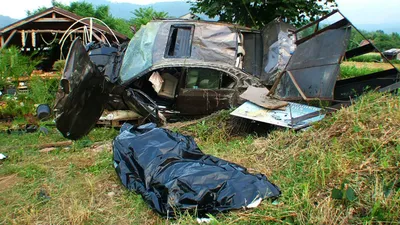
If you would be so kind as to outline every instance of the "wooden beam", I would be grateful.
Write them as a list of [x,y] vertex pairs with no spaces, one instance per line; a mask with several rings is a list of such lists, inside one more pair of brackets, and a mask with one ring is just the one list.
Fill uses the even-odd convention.
[[56,15],[54,11],[52,14],[52,18],[56,18]]
[[48,14],[52,11],[51,7],[50,9],[46,10],[31,17],[28,17],[24,19],[10,25],[4,28],[3,28],[2,32],[4,33],[17,28],[18,27],[30,22],[36,19],[44,16]]
[[32,45],[35,49],[36,46],[36,34],[33,30],[31,33]]
[[4,39],[2,35],[0,35],[0,49],[3,47],[4,43]]
[[37,19],[34,21],[32,22],[73,22],[73,20],[68,18],[40,18],[38,19]]
[[[31,32],[40,33],[64,33],[67,31],[63,30],[32,30],[34,31],[29,30],[27,31],[23,31],[26,33],[33,33]],[[78,33],[82,33],[84,32],[80,30],[78,30],[74,32]],[[22,31],[17,31],[20,33],[22,33]]]
[[23,30],[22,29],[21,36],[21,43],[22,47],[25,47],[26,45],[25,31]]
[[100,37],[96,34],[95,33],[94,31],[92,34],[96,39],[97,41],[101,42],[102,41]]
[[13,30],[4,43],[3,45],[2,43],[2,48],[6,47],[11,40],[14,35],[15,35],[16,31],[17,30]]

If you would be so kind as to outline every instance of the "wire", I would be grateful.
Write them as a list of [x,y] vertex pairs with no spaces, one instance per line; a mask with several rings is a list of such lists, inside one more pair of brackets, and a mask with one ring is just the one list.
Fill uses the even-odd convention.
[[40,35],[42,40],[45,44],[49,46],[53,44],[55,41],[57,37],[58,33],[55,33],[54,39],[50,42],[50,43],[45,40],[42,35],[41,33]]

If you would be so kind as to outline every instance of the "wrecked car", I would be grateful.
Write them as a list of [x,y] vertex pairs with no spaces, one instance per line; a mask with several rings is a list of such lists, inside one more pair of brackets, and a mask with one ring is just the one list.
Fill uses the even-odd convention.
[[[140,29],[129,43],[120,45],[94,44],[83,45],[80,39],[75,40],[70,49],[55,106],[57,127],[68,139],[78,139],[86,134],[94,127],[104,110],[131,110],[135,112],[131,118],[142,124],[146,122],[154,122],[160,124],[175,118],[197,117],[210,114],[218,110],[232,108],[249,100],[231,115],[291,128],[302,128],[322,118],[324,111],[319,108],[295,104],[288,101],[311,102],[317,100],[327,101],[336,109],[340,105],[350,104],[351,100],[368,89],[393,90],[399,81],[399,72],[393,65],[389,70],[347,79],[340,79],[340,64],[346,59],[377,50],[373,43],[353,49],[348,49],[351,31],[359,31],[338,11],[334,11],[320,19],[299,29],[278,20],[273,21],[260,31],[225,23],[184,20],[161,20],[151,21]],[[264,87],[265,91],[257,92],[245,98],[239,96],[250,87],[257,88]],[[332,17],[336,21],[330,24],[325,22]]]
[[[259,50],[263,40],[260,32],[251,29],[222,23],[180,20],[163,20],[150,22],[138,31],[128,45],[113,46],[102,44],[84,46],[81,40],[77,39],[71,45],[55,106],[57,127],[66,138],[77,139],[87,134],[94,126],[104,110],[132,110],[138,113],[138,120],[142,122],[147,121],[161,123],[169,118],[180,117],[192,117],[210,114],[218,110],[231,108],[239,104],[239,95],[250,86],[263,86],[257,77],[262,74],[262,60],[263,55]],[[282,24],[277,22],[275,29]]]

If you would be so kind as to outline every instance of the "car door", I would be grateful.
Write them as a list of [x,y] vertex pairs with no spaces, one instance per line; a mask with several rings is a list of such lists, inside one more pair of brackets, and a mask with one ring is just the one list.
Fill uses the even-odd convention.
[[104,105],[107,100],[108,94],[104,89],[105,78],[101,74],[89,57],[89,56],[80,39],[76,39],[72,44],[66,61],[66,65],[64,71],[60,84],[60,88],[57,94],[55,107],[56,115],[56,127],[66,138],[75,140],[80,138],[89,133],[92,128],[93,128],[104,110]]
[[237,81],[235,77],[219,70],[211,68],[186,68],[185,79],[179,90],[176,105],[176,110],[180,112],[183,115],[206,115],[222,109],[228,109],[235,105],[237,92],[235,89]]

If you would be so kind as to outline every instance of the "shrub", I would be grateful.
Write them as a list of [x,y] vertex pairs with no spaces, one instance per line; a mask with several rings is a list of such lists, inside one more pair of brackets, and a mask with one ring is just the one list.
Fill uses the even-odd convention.
[[64,60],[56,60],[58,61],[54,62],[53,66],[53,70],[57,71],[58,72],[62,73],[64,69],[66,61]]
[[51,106],[54,102],[56,93],[58,89],[58,79],[45,79],[38,77],[32,77],[29,83],[29,87],[30,97],[34,104],[47,104]]
[[13,78],[15,80],[22,76],[29,76],[35,68],[41,61],[41,59],[34,59],[30,56],[23,55],[20,50],[16,47],[12,46],[13,47],[2,49],[0,51],[0,89],[2,89],[7,83],[7,78]]

